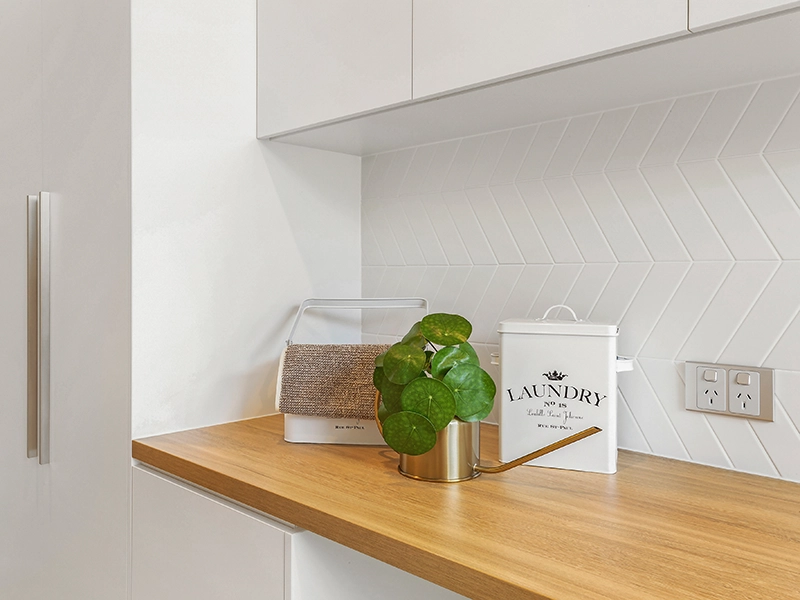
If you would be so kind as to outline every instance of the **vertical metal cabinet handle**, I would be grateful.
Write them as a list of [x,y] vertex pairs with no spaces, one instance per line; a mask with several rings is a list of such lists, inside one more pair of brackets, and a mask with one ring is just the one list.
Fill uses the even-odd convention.
[[49,464],[50,460],[50,195],[46,192],[27,196],[28,220],[28,294],[27,313],[28,349],[27,456],[31,458],[38,456],[40,465]]
[[39,465],[50,464],[50,336],[50,214],[50,193],[40,191],[37,208],[38,218],[38,352],[38,417]]
[[34,459],[38,454],[38,315],[38,195],[27,195],[27,250],[28,254],[27,271],[27,456]]

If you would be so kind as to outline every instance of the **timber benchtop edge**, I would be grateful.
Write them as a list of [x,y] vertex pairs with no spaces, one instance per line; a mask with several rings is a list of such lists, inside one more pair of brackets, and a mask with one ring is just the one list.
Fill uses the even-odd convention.
[[[385,447],[291,444],[283,440],[283,416],[273,415],[133,441],[134,459],[354,549],[471,598],[491,600],[521,598],[563,600],[734,599],[800,599],[800,484],[624,451],[620,451],[617,475],[525,467],[456,484],[427,483],[410,480],[397,473],[397,454]],[[483,460],[488,463],[497,456],[497,427],[483,424],[481,438]]]

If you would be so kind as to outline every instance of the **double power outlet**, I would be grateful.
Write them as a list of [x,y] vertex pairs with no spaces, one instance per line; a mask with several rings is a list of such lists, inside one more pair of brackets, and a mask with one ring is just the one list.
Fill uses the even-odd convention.
[[702,363],[686,362],[686,409],[769,421],[773,421],[773,371],[769,369]]

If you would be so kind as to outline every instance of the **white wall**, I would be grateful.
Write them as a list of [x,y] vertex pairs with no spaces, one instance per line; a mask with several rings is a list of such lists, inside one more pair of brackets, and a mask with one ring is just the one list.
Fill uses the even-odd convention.
[[[256,0],[134,0],[132,10],[133,158],[133,438],[274,412],[274,389],[277,360],[297,304],[307,296],[360,296],[360,159],[350,156],[257,141],[256,136]],[[298,333],[298,341],[357,341],[357,319],[338,316],[324,321],[309,314],[307,327]]]
[[[362,255],[364,296],[421,295],[431,299],[433,311],[455,311],[473,320],[474,335],[485,364],[498,342],[497,323],[509,317],[538,317],[552,304],[567,303],[584,319],[620,324],[619,353],[636,356],[636,371],[620,375],[620,446],[642,452],[800,481],[800,300],[800,76],[738,87],[367,157],[363,159]],[[775,422],[770,423],[684,411],[683,376],[685,360],[711,361],[776,368]],[[363,341],[388,341],[403,328],[393,316],[366,314],[363,323]]]

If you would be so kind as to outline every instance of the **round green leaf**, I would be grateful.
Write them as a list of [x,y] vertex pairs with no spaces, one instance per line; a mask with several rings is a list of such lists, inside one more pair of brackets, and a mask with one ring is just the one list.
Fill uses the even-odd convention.
[[434,356],[431,362],[431,374],[438,379],[443,379],[447,372],[456,365],[463,364],[476,364],[475,359],[466,352],[458,347],[452,346],[448,346],[438,351]]
[[425,366],[426,356],[424,351],[419,348],[399,343],[394,345],[388,350],[383,362],[384,374],[389,381],[396,384],[403,385],[409,382],[418,376]]
[[411,411],[422,415],[428,419],[437,431],[443,429],[451,421],[455,414],[456,405],[454,395],[445,384],[438,380],[430,378],[419,378],[406,385],[401,397],[401,406],[403,411]]
[[420,323],[420,329],[423,336],[435,344],[444,345],[448,346],[462,343],[467,341],[472,331],[472,326],[466,319],[458,315],[442,313],[436,313],[425,316]]
[[382,402],[378,409],[378,418],[381,424],[383,424],[388,416],[391,414],[390,412]]
[[375,388],[379,391],[381,391],[385,378],[382,367],[375,367],[373,374],[373,383]]
[[448,372],[443,381],[452,391],[456,400],[456,416],[465,421],[478,421],[484,419],[490,412],[493,406],[496,385],[489,374],[479,367],[469,364],[462,364],[453,368]]
[[383,424],[383,436],[388,445],[397,452],[409,455],[419,455],[429,451],[434,447],[437,437],[436,431],[430,421],[423,416],[414,412],[403,411],[389,415]]
[[476,366],[480,366],[480,360],[477,354],[472,345],[467,342],[460,343],[457,347],[465,352],[473,358],[471,364],[475,364]]
[[381,389],[381,394],[383,402],[391,413],[399,412],[401,410],[401,396],[406,386],[393,383],[385,377]]
[[374,360],[376,367],[382,367],[384,358],[387,352],[386,351],[382,353],[378,354]]
[[427,344],[427,341],[420,331],[420,322],[416,322],[411,328],[407,334],[402,339],[400,343],[424,349]]

